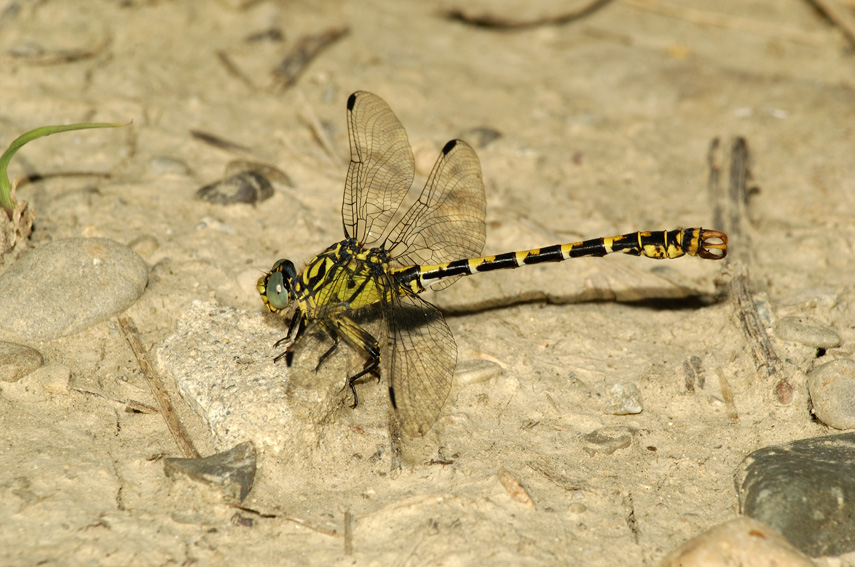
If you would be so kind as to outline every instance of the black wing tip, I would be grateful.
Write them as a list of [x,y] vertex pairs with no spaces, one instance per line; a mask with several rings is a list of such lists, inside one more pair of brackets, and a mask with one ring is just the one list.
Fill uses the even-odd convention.
[[445,155],[451,152],[461,141],[456,139],[454,139],[446,143],[441,152],[444,156]]
[[349,111],[352,110],[355,105],[356,100],[361,91],[356,91],[349,96],[347,102],[347,108]]

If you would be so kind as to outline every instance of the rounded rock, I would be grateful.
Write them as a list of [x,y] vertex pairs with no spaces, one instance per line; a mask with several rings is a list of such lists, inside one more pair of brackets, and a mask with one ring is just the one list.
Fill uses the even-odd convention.
[[27,346],[6,342],[0,342],[0,381],[5,382],[14,382],[19,380],[41,367],[43,363],[43,358],[40,352]]
[[17,261],[0,276],[0,319],[3,331],[27,339],[49,340],[79,332],[126,309],[140,297],[148,283],[148,267],[144,260],[127,247],[115,241],[101,238],[71,238],[55,241],[31,251]]
[[659,567],[767,567],[773,565],[781,567],[813,567],[814,563],[777,532],[765,524],[750,518],[740,517],[715,527],[688,541],[670,553],[659,563]]
[[839,346],[841,342],[839,335],[834,329],[806,317],[788,316],[780,319],[775,326],[775,333],[781,340],[798,343],[815,348],[831,348]]
[[808,374],[807,384],[815,414],[825,424],[838,429],[850,429],[855,428],[855,361],[848,359],[838,359],[819,366]]

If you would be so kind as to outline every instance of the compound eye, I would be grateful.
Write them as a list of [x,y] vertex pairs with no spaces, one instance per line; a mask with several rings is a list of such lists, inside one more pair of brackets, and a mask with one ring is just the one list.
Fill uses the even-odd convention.
[[287,308],[290,302],[289,288],[285,284],[285,279],[281,271],[276,271],[271,273],[267,281],[266,290],[266,294],[267,300],[270,306],[277,310],[283,310]]
[[297,276],[293,263],[288,260],[279,259],[274,265],[269,273],[259,279],[257,286],[258,291],[262,296],[268,309],[272,312],[278,312],[287,308],[291,301],[294,281]]

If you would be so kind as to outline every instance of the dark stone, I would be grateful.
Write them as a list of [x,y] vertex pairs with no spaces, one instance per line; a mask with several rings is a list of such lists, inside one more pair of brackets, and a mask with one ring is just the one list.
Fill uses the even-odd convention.
[[219,181],[201,188],[196,193],[197,198],[218,204],[248,203],[253,204],[266,200],[274,194],[274,190],[269,180],[263,175],[256,171],[243,171]]
[[228,451],[203,458],[196,459],[188,458],[170,458],[164,459],[164,471],[169,478],[178,474],[182,474],[192,479],[208,484],[220,487],[227,501],[238,503],[245,499],[252,487],[256,470],[256,452],[253,443],[248,441],[239,444]]
[[783,445],[763,448],[748,455],[736,470],[735,479],[741,513],[765,523],[777,530],[799,549],[811,556],[835,556],[855,550],[855,432],[838,435],[801,440]]
[[592,456],[598,453],[606,455],[611,455],[617,450],[626,448],[630,446],[632,442],[632,438],[635,431],[633,428],[624,426],[607,426],[596,430],[583,436],[585,444],[582,449]]

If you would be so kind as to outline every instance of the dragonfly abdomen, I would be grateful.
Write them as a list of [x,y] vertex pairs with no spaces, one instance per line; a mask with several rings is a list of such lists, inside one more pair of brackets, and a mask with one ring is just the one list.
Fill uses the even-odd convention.
[[407,267],[395,271],[398,281],[415,292],[419,292],[446,278],[496,270],[511,269],[534,264],[563,261],[574,258],[589,256],[598,257],[617,252],[657,259],[672,259],[687,255],[711,259],[722,259],[726,254],[727,236],[721,232],[697,228],[636,232],[618,236],[597,238],[574,243],[554,245],[542,248],[506,253],[494,256],[457,260],[450,263]]

